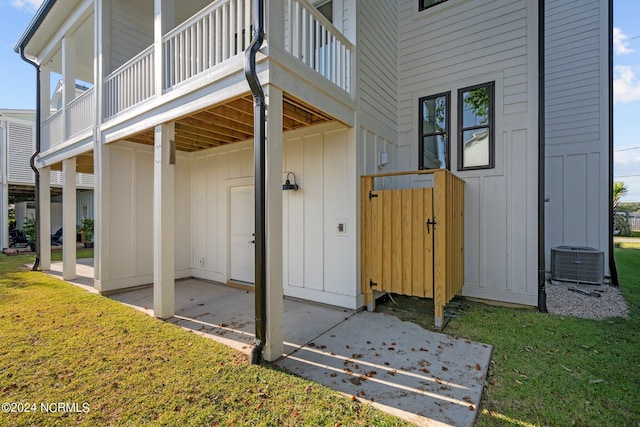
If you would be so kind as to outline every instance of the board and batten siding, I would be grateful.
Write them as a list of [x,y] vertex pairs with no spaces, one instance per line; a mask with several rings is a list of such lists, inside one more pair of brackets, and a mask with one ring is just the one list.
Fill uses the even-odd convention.
[[[399,3],[399,67],[398,122],[399,170],[414,170],[418,168],[418,98],[450,91],[450,169],[465,181],[465,278],[464,295],[533,305],[537,304],[537,146],[537,35],[537,0],[502,0],[488,1],[450,0],[420,12],[416,1],[404,0]],[[460,88],[495,81],[495,168],[475,171],[457,171],[457,92]]]
[[[102,267],[110,269],[102,275],[108,279],[101,282],[101,291],[108,291],[153,283],[153,194],[154,190],[153,155],[152,147],[128,142],[119,142],[110,145],[110,161],[108,165],[110,179],[109,212],[102,212],[102,220],[108,221],[110,233],[109,263]],[[191,159],[178,152],[175,170],[176,217],[175,228],[175,262],[176,278],[190,277],[191,231],[191,217],[190,213],[191,199]]]
[[[283,192],[283,278],[285,295],[351,308],[356,308],[362,305],[356,274],[356,213],[355,146],[353,131],[337,124],[329,124],[285,133],[284,138],[282,183],[286,178],[286,172],[294,171],[300,190]],[[193,155],[191,211],[193,243],[192,276],[225,283],[229,280],[229,249],[230,197],[232,186],[254,186],[253,145],[247,142],[201,151]],[[338,222],[346,223],[346,231],[343,235],[337,231]]]
[[[560,245],[587,246],[604,251],[608,260],[609,159],[608,122],[608,2],[599,0],[546,0],[545,5],[545,62],[546,84],[545,91],[546,195],[546,266],[550,270],[550,249]],[[605,274],[610,272],[606,261]]]

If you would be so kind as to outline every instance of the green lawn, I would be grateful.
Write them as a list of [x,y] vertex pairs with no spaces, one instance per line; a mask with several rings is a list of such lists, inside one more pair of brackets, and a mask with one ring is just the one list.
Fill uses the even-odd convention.
[[[93,295],[40,273],[19,271],[19,265],[33,260],[30,256],[0,257],[0,402],[76,403],[79,413],[43,413],[38,405],[38,413],[0,413],[0,426],[89,424],[94,425],[345,425],[404,425],[401,421],[341,396],[331,390],[271,368],[247,365],[246,357],[216,343],[157,320],[108,299]],[[445,332],[495,346],[477,426],[637,426],[640,421],[640,332],[640,248],[627,247],[615,250],[622,290],[629,304],[632,316],[598,321],[542,314],[533,309],[515,309],[472,303],[463,317],[452,319]],[[90,250],[78,256],[91,256]]]
[[[256,425],[274,426],[321,425],[362,425],[391,426],[406,425],[399,420],[321,386],[272,368],[247,365],[247,357],[215,342],[153,318],[114,301],[87,292],[41,273],[24,271],[19,265],[32,262],[33,256],[1,256],[0,264],[0,403],[15,402],[14,409],[23,409],[24,403],[35,404],[29,413],[0,413],[0,426],[84,425],[201,425],[205,426]],[[67,411],[45,413],[45,409],[56,409],[58,403],[69,405]]]
[[447,328],[448,333],[495,345],[477,426],[515,425],[522,426],[638,426],[640,422],[640,320],[640,249],[615,249],[622,292],[630,306],[631,315],[628,319],[616,318],[598,321],[542,314],[532,309],[517,309],[496,307],[473,303],[466,316],[452,320]]

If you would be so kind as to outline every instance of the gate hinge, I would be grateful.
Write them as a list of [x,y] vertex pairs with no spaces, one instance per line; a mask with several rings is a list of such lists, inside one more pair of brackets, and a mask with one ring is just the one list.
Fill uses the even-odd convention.
[[373,282],[370,278],[370,288],[376,287],[378,286],[377,283]]
[[369,191],[369,200],[370,200],[375,197],[378,197],[378,194],[376,194],[371,191]]

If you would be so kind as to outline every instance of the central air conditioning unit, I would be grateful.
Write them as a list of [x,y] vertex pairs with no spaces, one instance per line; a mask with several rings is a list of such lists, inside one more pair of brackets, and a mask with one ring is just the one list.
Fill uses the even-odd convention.
[[590,247],[559,246],[551,249],[551,278],[552,280],[585,284],[604,285],[604,252]]

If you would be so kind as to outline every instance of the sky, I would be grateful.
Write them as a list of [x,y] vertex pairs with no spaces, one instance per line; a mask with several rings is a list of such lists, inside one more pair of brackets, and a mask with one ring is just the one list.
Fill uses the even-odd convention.
[[[640,202],[640,18],[640,0],[614,0],[614,181],[624,181],[629,193],[621,200]],[[23,61],[12,49],[26,28],[42,0],[0,0],[0,109],[34,109],[36,101],[35,90],[35,72],[33,67]]]

